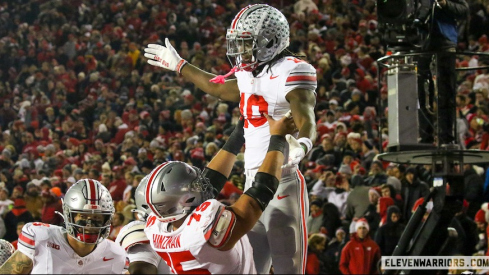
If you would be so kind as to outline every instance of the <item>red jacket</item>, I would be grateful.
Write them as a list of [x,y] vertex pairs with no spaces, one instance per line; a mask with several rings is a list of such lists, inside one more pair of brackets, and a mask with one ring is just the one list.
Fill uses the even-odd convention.
[[305,274],[319,274],[320,268],[320,261],[318,257],[314,252],[308,251],[307,256],[306,266],[306,270]]
[[123,199],[123,195],[124,191],[127,186],[127,184],[125,180],[123,179],[116,179],[116,180],[110,183],[108,189],[114,202],[115,202],[119,201]]
[[381,258],[381,254],[379,246],[368,236],[361,241],[357,236],[355,232],[351,237],[351,239],[345,246],[342,251],[341,256],[339,267],[342,274],[379,274],[377,267],[378,262]]

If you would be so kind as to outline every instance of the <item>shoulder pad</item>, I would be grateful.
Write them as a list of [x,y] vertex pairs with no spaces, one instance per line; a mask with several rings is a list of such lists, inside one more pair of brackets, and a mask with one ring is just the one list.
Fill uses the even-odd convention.
[[235,213],[225,208],[227,207],[222,206],[216,215],[211,227],[207,229],[207,232],[205,232],[205,238],[211,246],[216,247],[214,248],[219,248],[225,245],[230,237],[236,221]]
[[131,247],[138,244],[142,244],[149,243],[149,240],[146,235],[144,231],[145,227],[145,221],[133,221],[128,224],[121,229],[117,237],[115,242],[122,247],[126,251]]

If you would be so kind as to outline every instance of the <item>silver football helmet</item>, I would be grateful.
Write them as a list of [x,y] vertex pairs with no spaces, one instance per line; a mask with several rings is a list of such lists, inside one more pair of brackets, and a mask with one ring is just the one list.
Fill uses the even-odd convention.
[[198,206],[205,201],[212,198],[212,187],[208,180],[202,176],[199,168],[191,166],[183,162],[175,161],[171,161],[162,164],[157,167],[149,174],[149,178],[146,189],[145,196],[146,202],[151,210],[158,218],[161,222],[170,222],[178,220],[190,213]]
[[289,25],[286,18],[280,11],[275,8],[265,4],[254,4],[244,8],[236,15],[227,31],[226,37],[227,43],[227,55],[232,65],[244,70],[251,71],[260,65],[265,63],[273,59],[278,54],[288,47],[290,34]]
[[[67,233],[77,240],[84,243],[95,244],[99,243],[109,236],[112,217],[115,211],[113,201],[107,188],[98,181],[90,179],[81,179],[68,189],[62,202],[63,206],[63,215],[67,231]],[[77,215],[80,215],[77,219]]]
[[11,255],[15,252],[15,249],[13,245],[9,242],[3,239],[0,239],[0,266],[9,259]]
[[135,201],[136,209],[131,210],[134,212],[138,214],[140,219],[142,220],[146,220],[147,216],[152,213],[151,212],[151,211],[147,203],[146,204],[145,193],[150,174],[148,174],[141,180],[135,191]]

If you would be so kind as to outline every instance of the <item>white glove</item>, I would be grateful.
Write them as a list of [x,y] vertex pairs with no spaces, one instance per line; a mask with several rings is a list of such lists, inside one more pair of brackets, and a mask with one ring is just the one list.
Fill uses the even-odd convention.
[[297,139],[295,139],[292,135],[288,134],[287,136],[286,134],[286,139],[289,145],[289,149],[288,162],[286,165],[282,166],[282,168],[297,166],[300,162],[305,156],[305,152],[303,148]]
[[148,58],[148,63],[151,65],[161,67],[173,71],[180,73],[181,68],[188,62],[181,58],[177,52],[169,42],[168,37],[165,40],[165,46],[160,45],[156,44],[148,44],[147,48],[144,49],[145,52],[144,57]]

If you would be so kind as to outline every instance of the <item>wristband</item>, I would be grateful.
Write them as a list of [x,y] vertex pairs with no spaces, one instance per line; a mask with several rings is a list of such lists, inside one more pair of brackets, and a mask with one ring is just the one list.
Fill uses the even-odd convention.
[[302,148],[305,150],[305,154],[308,154],[311,150],[313,146],[312,142],[309,138],[305,137],[302,137],[297,140],[300,144],[306,146]]
[[287,143],[287,142],[284,136],[278,135],[272,135],[270,138],[269,146],[268,148],[268,152],[273,151],[279,151],[283,153],[284,153]]
[[184,59],[182,59],[177,63],[176,70],[178,73],[179,74],[181,75],[181,70],[185,64],[186,65],[188,62]]

